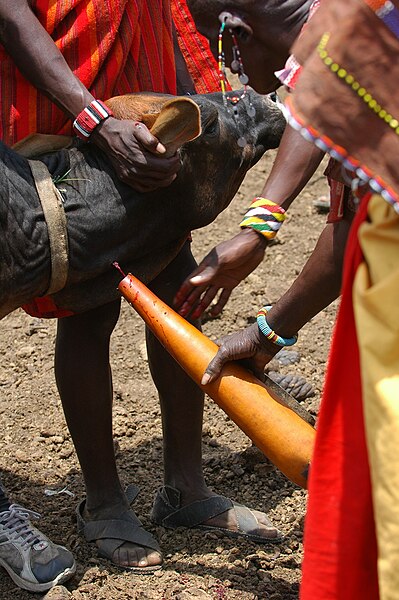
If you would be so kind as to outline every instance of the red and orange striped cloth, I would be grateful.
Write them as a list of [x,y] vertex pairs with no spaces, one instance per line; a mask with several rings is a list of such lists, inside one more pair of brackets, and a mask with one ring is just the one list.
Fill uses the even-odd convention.
[[[61,2],[50,0],[33,0],[30,5],[41,23],[55,41],[74,73],[97,98],[106,99],[112,96],[130,92],[145,91],[176,93],[176,84],[170,0],[82,0],[65,0]],[[33,132],[71,134],[71,124],[64,113],[27,81],[16,68],[11,58],[0,45],[0,136],[5,143],[12,144]],[[173,12],[179,43],[198,92],[218,91],[219,87],[216,65],[207,42],[196,30],[184,0],[172,0]]]
[[[176,78],[172,28],[172,13],[180,48],[198,93],[219,91],[220,87],[216,61],[211,54],[208,42],[197,31],[184,0],[172,0],[172,11],[170,0],[62,0],[32,0],[31,6],[41,23],[52,37],[74,73],[95,97],[102,99],[130,92],[147,91],[176,94]],[[0,136],[4,142],[11,145],[33,132],[65,134],[72,134],[71,122],[62,111],[28,82],[20,73],[4,50],[0,45]],[[56,306],[51,295],[34,300],[23,308],[32,316],[45,317],[61,317],[71,315],[70,311],[64,311]]]
[[217,63],[210,50],[208,40],[197,31],[191,15],[186,4],[185,0],[171,0],[172,15],[176,30],[177,37],[180,49],[195,87],[197,94],[209,93],[221,91],[220,82]]

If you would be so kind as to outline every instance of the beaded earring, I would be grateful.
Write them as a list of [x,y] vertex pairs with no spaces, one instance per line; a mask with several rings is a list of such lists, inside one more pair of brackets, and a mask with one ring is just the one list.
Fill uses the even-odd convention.
[[[232,49],[233,59],[230,67],[233,73],[238,74],[238,78],[240,82],[244,87],[243,91],[239,96],[236,92],[232,96],[227,95],[226,88],[227,80],[225,59],[225,55],[223,49],[223,35],[226,28],[226,20],[224,20],[220,26],[218,38],[218,66],[220,83],[223,96],[224,105],[228,108],[228,101],[232,106],[233,116],[237,121],[238,117],[238,110],[237,105],[239,101],[244,99],[247,94],[247,88],[249,79],[244,70],[243,64],[236,36],[230,28],[229,31],[232,37]],[[247,113],[251,118],[255,116],[256,110],[249,99],[249,105],[246,107]],[[242,136],[236,142],[241,148],[247,145],[246,137]]]

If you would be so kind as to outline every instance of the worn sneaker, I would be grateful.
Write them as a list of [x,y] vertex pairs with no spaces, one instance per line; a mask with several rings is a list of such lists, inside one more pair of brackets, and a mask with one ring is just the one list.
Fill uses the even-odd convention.
[[75,573],[76,565],[73,556],[65,547],[55,544],[31,524],[30,519],[38,519],[41,515],[13,503],[8,510],[0,513],[0,566],[4,567],[14,582],[23,589],[34,592],[42,592],[70,578]]

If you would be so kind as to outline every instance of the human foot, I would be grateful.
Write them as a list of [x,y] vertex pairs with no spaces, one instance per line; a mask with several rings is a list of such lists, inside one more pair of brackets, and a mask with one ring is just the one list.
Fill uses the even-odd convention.
[[259,543],[266,543],[278,541],[282,538],[281,532],[273,526],[266,514],[259,511],[252,510],[225,497],[209,493],[197,499],[185,502],[185,498],[178,489],[168,486],[164,486],[159,490],[154,503],[151,518],[156,524],[171,528],[184,527],[223,531],[227,535],[234,537],[243,537]]
[[94,511],[88,511],[84,500],[77,506],[77,522],[79,532],[83,534],[87,541],[96,543],[99,555],[106,558],[119,567],[140,573],[150,573],[161,568],[162,564],[162,556],[159,545],[154,537],[143,528],[140,521],[132,510],[124,505],[118,505]]

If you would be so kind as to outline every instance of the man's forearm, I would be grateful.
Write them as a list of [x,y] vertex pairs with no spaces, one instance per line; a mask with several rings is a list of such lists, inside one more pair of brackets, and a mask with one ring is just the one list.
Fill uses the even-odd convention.
[[[254,200],[260,202],[265,199],[279,205],[286,211],[314,174],[325,154],[307,141],[295,130],[287,126],[285,130],[271,171],[266,181],[261,195]],[[270,224],[265,216],[265,207],[252,203],[242,222],[245,228],[252,229],[252,236],[264,237],[264,249],[269,241],[265,238],[273,239],[283,221],[277,222],[274,216],[270,216]],[[258,225],[252,226],[254,216],[264,221],[261,232]],[[247,224],[246,217],[249,219]]]
[[273,330],[285,337],[290,337],[300,330],[308,321],[326,307],[339,296],[341,287],[343,258],[350,225],[350,221],[342,221],[336,224],[328,224],[323,231],[313,252],[302,271],[291,287],[272,308],[267,316],[268,323]]
[[297,196],[302,190],[315,172],[325,154],[311,143],[306,141],[298,132],[291,127],[287,126],[285,130],[271,171],[263,189],[261,196],[279,204],[286,210]]
[[8,54],[12,57],[16,65],[23,75],[38,89],[46,95],[71,117],[74,117],[86,106],[92,101],[93,97],[80,81],[74,75],[51,37],[42,26],[30,8],[27,0],[0,0],[0,40]]

